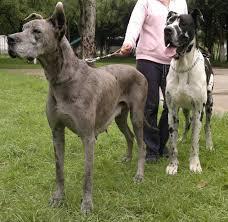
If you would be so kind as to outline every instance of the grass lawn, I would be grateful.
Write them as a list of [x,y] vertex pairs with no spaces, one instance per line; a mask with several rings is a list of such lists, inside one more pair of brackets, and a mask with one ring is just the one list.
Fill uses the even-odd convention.
[[80,213],[80,203],[82,195],[83,163],[84,156],[80,139],[69,131],[66,131],[65,174],[65,190],[66,196],[63,206],[59,208],[52,208],[48,206],[48,201],[55,186],[55,168],[51,137],[45,114],[45,103],[47,91],[47,82],[39,77],[10,74],[10,69],[3,73],[0,69],[0,154],[0,222],[20,222],[43,221],[47,222],[92,221],[122,222],[131,221],[168,221],[172,222],[179,221],[209,221],[213,222],[228,221],[228,140],[227,136],[228,122],[228,115],[221,117],[213,116],[212,125],[214,139],[215,151],[210,152],[205,149],[205,140],[202,132],[200,144],[200,154],[203,171],[201,175],[191,174],[188,169],[189,147],[190,138],[185,145],[179,144],[179,159],[180,163],[179,174],[175,176],[167,176],[164,171],[168,161],[163,159],[154,165],[145,165],[145,181],[140,184],[133,184],[133,177],[136,171],[136,147],[134,151],[134,157],[131,163],[124,164],[120,161],[125,151],[125,140],[118,130],[115,124],[111,125],[108,132],[100,135],[97,141],[95,153],[94,186],[93,194],[94,200],[94,213],[86,217]]
[[[17,58],[13,59],[6,55],[0,55],[0,69],[37,69],[41,68],[40,64],[38,64],[28,63],[28,61],[24,59]],[[135,65],[135,58],[131,57],[113,57],[111,58],[103,59],[98,61],[96,64],[97,67],[104,65],[110,64],[121,63]]]
[[[38,64],[29,63],[24,59],[18,59],[20,58],[13,59],[11,58],[7,55],[0,55],[0,69],[38,69],[42,67]],[[134,57],[130,57],[114,56],[115,57],[104,59],[99,60],[96,62],[96,66],[100,66],[110,64],[122,63],[126,64],[135,65],[135,59]],[[212,61],[212,63],[214,67],[223,68],[228,68],[228,62],[223,62],[223,63],[216,61]]]
[[212,61],[212,65],[215,67],[220,68],[228,68],[228,62],[227,61],[225,62]]
[[13,59],[6,55],[0,55],[0,69],[35,69],[40,68],[42,67],[38,64],[28,63],[25,59],[21,59],[17,58]]

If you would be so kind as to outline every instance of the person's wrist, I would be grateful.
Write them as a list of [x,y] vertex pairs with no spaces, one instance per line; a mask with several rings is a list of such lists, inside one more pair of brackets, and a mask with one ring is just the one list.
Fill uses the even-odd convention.
[[133,48],[131,44],[129,43],[124,43],[121,48],[121,52],[123,55],[127,55],[130,54]]

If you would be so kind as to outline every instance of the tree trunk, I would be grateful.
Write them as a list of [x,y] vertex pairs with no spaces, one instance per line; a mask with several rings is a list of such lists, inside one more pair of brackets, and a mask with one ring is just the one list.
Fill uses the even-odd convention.
[[225,30],[226,45],[226,60],[228,63],[228,15],[226,15]]
[[228,36],[226,41],[226,45],[227,53],[226,51],[227,58],[227,63],[228,61]]
[[225,42],[222,38],[220,41],[220,47],[219,58],[220,62],[225,62],[226,60],[225,44]]
[[219,38],[220,49],[219,54],[219,60],[220,62],[224,62],[226,61],[225,50],[225,34],[223,24],[220,19],[220,23]]
[[80,6],[81,17],[80,24],[81,45],[82,49],[82,57],[83,59],[86,58],[94,57],[96,53],[95,40],[95,36],[96,16],[96,0],[79,0]]

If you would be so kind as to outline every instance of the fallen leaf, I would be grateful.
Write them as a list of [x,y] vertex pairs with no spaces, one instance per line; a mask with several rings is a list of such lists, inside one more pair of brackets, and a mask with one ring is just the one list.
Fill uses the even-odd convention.
[[204,180],[200,181],[197,185],[197,188],[200,189],[201,189],[207,186],[208,184],[208,182],[206,181],[202,181]]

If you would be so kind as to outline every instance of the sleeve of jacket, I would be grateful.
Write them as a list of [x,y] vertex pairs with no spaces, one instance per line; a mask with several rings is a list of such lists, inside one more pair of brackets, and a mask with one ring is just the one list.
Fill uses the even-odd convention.
[[138,38],[142,28],[144,22],[147,15],[147,1],[149,0],[138,0],[132,12],[128,25],[125,37],[124,44],[126,43],[131,44],[132,48],[136,46],[136,41]]

